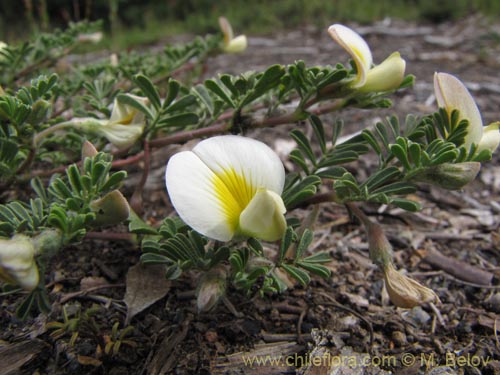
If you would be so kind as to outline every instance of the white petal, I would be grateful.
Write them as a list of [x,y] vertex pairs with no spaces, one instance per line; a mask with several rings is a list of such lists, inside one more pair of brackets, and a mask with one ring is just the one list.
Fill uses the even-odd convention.
[[218,22],[219,20],[219,25],[223,34],[224,38],[224,44],[227,45],[233,38],[233,31],[231,25],[228,20],[224,17],[219,17]]
[[39,274],[38,269],[34,261],[29,269],[17,272],[16,277],[18,284],[26,290],[31,290],[35,289],[38,285],[39,281]]
[[213,186],[213,182],[216,176],[197,155],[189,151],[176,154],[170,158],[166,170],[166,184],[169,195],[173,205],[181,218],[184,222],[200,233],[214,239],[221,241],[228,241],[233,237],[236,226],[232,227],[224,211],[224,205]]
[[231,135],[227,135],[209,138],[199,143],[192,151],[217,175],[222,175],[232,170],[237,175],[246,180],[249,185],[253,190],[253,195],[259,189],[266,189],[274,192],[280,195],[283,189],[285,178],[285,173],[283,165],[276,153],[269,147],[262,142],[246,137]]
[[[127,104],[122,103],[116,98],[115,98],[112,111],[109,122],[112,123],[118,123],[126,125],[132,123],[144,122],[144,114],[133,107]],[[148,105],[149,101],[146,97],[142,97],[131,94],[125,94],[134,99],[144,105]]]
[[37,265],[34,258],[35,250],[33,243],[29,238],[23,235],[17,235],[9,239],[0,239],[0,278],[10,283],[17,284],[27,290],[33,290],[38,284],[39,277]]
[[450,114],[452,110],[457,109],[460,113],[460,119],[467,119],[469,122],[468,132],[465,138],[464,146],[468,149],[473,143],[478,144],[482,137],[483,129],[483,125],[480,112],[471,94],[462,82],[452,75],[445,73],[435,73],[434,78],[434,88],[438,106],[444,108]]
[[144,128],[144,124],[134,124],[126,125],[118,124],[108,123],[94,129],[102,135],[108,139],[108,141],[119,148],[124,148],[133,145],[141,136],[143,132]]
[[478,148],[478,152],[484,149],[488,149],[494,152],[498,147],[500,143],[500,134],[499,130],[500,122],[495,122],[483,128],[483,135],[479,143]]
[[259,238],[268,241],[275,241],[281,238],[286,228],[286,221],[284,215],[286,211],[282,198],[277,194],[271,191],[260,189],[255,195],[251,201],[242,213],[240,217],[240,232],[245,235]]
[[373,60],[370,48],[364,39],[357,33],[351,29],[341,24],[334,24],[329,27],[328,31],[331,37],[345,49],[352,57],[356,65],[358,72],[358,77],[353,87],[359,87],[364,85],[367,73],[372,66]]

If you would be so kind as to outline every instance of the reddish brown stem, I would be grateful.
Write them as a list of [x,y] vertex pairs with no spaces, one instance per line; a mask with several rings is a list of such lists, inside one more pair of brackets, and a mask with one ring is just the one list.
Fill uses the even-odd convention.
[[160,147],[172,144],[183,143],[193,139],[221,134],[227,132],[230,128],[230,124],[225,123],[221,123],[207,127],[198,129],[183,131],[177,133],[163,138],[152,140],[149,143],[151,147]]

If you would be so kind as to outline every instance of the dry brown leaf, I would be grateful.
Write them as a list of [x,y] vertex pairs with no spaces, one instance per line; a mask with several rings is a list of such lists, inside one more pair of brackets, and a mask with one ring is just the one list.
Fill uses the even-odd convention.
[[77,358],[78,362],[82,365],[90,365],[96,367],[98,367],[102,365],[102,361],[92,357],[82,355],[78,355]]
[[103,277],[88,276],[90,277],[85,277],[81,279],[80,284],[81,290],[85,290],[100,286],[107,285],[108,281]]
[[146,266],[138,264],[129,269],[126,279],[126,291],[124,301],[127,306],[127,315],[124,326],[128,325],[133,317],[165,296],[170,289],[171,282],[165,278],[165,268],[160,265],[152,265]]

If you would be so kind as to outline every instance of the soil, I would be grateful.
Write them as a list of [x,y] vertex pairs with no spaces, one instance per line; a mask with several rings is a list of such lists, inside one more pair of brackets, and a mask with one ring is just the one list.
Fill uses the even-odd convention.
[[[175,281],[165,283],[159,270],[138,273],[159,296],[127,322],[126,289],[134,282],[128,271],[139,262],[140,251],[134,243],[87,238],[82,244],[65,249],[52,263],[47,279],[52,307],[52,313],[18,321],[14,313],[18,302],[12,297],[2,297],[0,315],[0,374],[424,374],[500,374],[500,342],[498,337],[500,317],[500,157],[497,153],[491,162],[485,163],[477,179],[462,191],[452,192],[424,186],[415,197],[424,207],[420,213],[410,214],[394,208],[364,205],[363,210],[382,225],[394,247],[396,266],[437,293],[441,303],[406,310],[393,307],[384,291],[381,272],[369,261],[365,233],[343,207],[322,204],[311,251],[328,251],[333,259],[329,265],[333,275],[328,279],[313,278],[308,287],[294,286],[282,295],[248,298],[230,287],[226,300],[207,313],[197,313],[194,293],[198,275],[188,274]],[[391,20],[368,26],[350,25],[364,35],[373,52],[375,62],[379,63],[393,51],[400,51],[407,62],[407,72],[416,76],[416,86],[394,94],[393,108],[373,111],[347,110],[339,114],[345,121],[345,136],[391,115],[428,114],[435,110],[432,81],[435,70],[452,73],[467,83],[481,110],[485,125],[500,119],[500,25],[472,16],[451,24],[421,25]],[[347,54],[331,40],[325,29],[305,28],[266,37],[250,37],[248,50],[244,54],[218,56],[208,61],[205,79],[222,72],[237,74],[250,70],[261,70],[275,63],[286,64],[302,59],[309,65],[347,62]],[[165,158],[157,154],[155,160],[159,167],[150,176],[144,196],[145,216],[154,223],[173,213],[162,181]],[[70,343],[71,333],[57,337],[45,324],[62,320],[63,308],[71,317],[80,310],[82,327],[74,343]],[[249,133],[276,148],[286,139],[292,125]],[[117,340],[111,329],[116,322],[120,333],[127,324],[133,327],[116,352],[104,353],[95,348]],[[362,178],[375,166],[375,160],[369,156],[348,168]],[[268,354],[281,359],[280,363],[246,364],[244,358],[265,358]],[[296,210],[291,214],[303,219],[310,210]],[[90,318],[85,315],[93,305],[97,309]],[[329,360],[312,361],[313,356]],[[335,115],[324,119],[334,122]]]

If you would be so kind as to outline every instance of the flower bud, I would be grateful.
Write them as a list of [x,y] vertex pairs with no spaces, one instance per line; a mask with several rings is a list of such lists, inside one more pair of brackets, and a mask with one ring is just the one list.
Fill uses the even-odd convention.
[[30,291],[36,288],[39,282],[39,276],[37,264],[34,258],[35,254],[35,247],[29,237],[18,234],[9,239],[4,238],[0,239],[0,280],[7,282],[7,283],[20,286],[26,290]]
[[222,267],[217,267],[206,272],[200,280],[197,291],[197,306],[198,312],[206,312],[213,308],[225,294],[227,273]]
[[90,142],[89,141],[85,141],[82,145],[82,149],[81,156],[82,161],[86,159],[85,158],[89,157],[91,158],[97,155],[98,152],[94,145]]
[[391,263],[393,254],[392,246],[385,235],[382,228],[379,224],[368,222],[365,226],[366,228],[369,246],[369,251],[370,259],[378,266],[382,268]]
[[32,105],[32,109],[27,119],[27,122],[35,126],[45,122],[51,109],[51,104],[47,100],[39,99]]
[[95,226],[112,225],[120,223],[128,218],[130,213],[130,208],[128,202],[119,190],[115,190],[110,192],[101,198],[93,201],[89,205],[92,211],[96,214],[96,218],[91,224]]
[[79,34],[77,38],[77,42],[83,43],[90,42],[88,43],[96,44],[100,42],[103,38],[103,33],[99,31],[96,32]]
[[392,263],[388,263],[383,270],[386,289],[393,304],[402,308],[411,308],[425,304],[425,303],[438,302],[439,298],[434,291],[422,285],[416,281],[402,274],[395,269]]
[[445,163],[434,166],[423,168],[411,177],[411,181],[429,183],[442,188],[450,190],[457,190],[462,188],[466,185],[474,180],[482,165],[478,162],[463,162],[461,163]]

